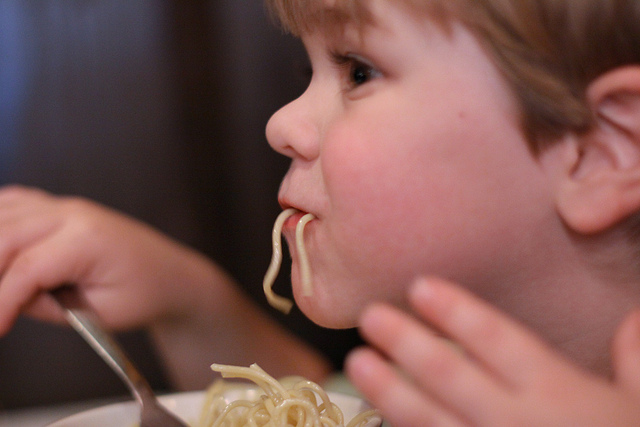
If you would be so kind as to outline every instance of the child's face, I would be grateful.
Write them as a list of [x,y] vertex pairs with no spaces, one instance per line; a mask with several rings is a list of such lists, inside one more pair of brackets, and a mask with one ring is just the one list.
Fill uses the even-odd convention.
[[[314,71],[308,90],[272,116],[267,128],[267,138],[274,149],[292,158],[292,164],[282,184],[279,199],[284,207],[292,206],[317,216],[305,229],[305,241],[311,265],[314,294],[311,299],[301,295],[295,250],[292,282],[297,303],[312,320],[329,327],[352,327],[365,303],[380,298],[403,306],[404,291],[416,274],[438,275],[458,280],[488,296],[501,291],[509,276],[517,278],[522,259],[530,255],[525,245],[546,220],[552,207],[545,179],[535,158],[531,155],[521,131],[515,101],[495,68],[471,35],[457,24],[449,35],[425,19],[417,19],[410,11],[388,0],[371,1],[376,26],[367,26],[362,33],[352,25],[339,32],[317,30],[302,36]],[[284,226],[289,248],[293,248],[294,217]]]

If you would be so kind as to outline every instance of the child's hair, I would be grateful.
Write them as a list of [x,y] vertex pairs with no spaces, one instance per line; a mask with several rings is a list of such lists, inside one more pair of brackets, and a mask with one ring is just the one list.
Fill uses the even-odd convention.
[[[640,0],[389,0],[419,10],[446,28],[454,22],[460,22],[472,31],[487,51],[514,91],[522,110],[522,126],[534,152],[539,152],[543,147],[569,131],[584,132],[590,128],[593,118],[585,98],[586,87],[593,79],[611,69],[630,64],[640,64]],[[331,12],[321,12],[327,0],[266,0],[267,5],[286,30],[299,35],[329,21],[339,24],[342,19],[349,19],[357,23],[370,22],[366,0],[333,0]]]

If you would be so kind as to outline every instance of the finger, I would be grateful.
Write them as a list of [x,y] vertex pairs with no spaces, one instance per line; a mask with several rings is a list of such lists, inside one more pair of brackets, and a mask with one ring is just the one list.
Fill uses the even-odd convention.
[[464,350],[513,387],[523,387],[540,378],[540,373],[549,372],[551,367],[559,368],[565,364],[545,343],[525,328],[496,309],[464,289],[447,282],[431,279],[433,280],[419,280],[410,292],[411,305],[422,317],[460,345]]
[[464,419],[476,422],[487,422],[495,411],[507,403],[509,391],[500,380],[495,378],[474,360],[469,358],[447,340],[435,334],[422,323],[395,308],[378,304],[367,309],[361,318],[361,330],[365,339],[385,354],[413,379],[418,386],[445,406],[453,410]]
[[[0,282],[0,335],[5,334],[12,326],[19,314],[24,311],[46,292],[64,283],[77,281],[84,269],[81,264],[65,262],[64,260],[76,260],[81,259],[68,235],[56,235],[51,238],[38,243],[19,253],[9,264]],[[59,311],[54,310],[51,302],[40,301],[33,308],[39,307],[46,311],[32,310],[36,316],[47,320],[60,321]]]
[[9,217],[26,213],[42,211],[44,209],[50,210],[50,208],[59,198],[38,189],[18,186],[5,187],[0,189],[0,220]]
[[15,184],[0,187],[0,208],[4,207],[7,204],[11,204],[18,200],[24,200],[25,198],[34,199],[50,197],[52,196],[45,191],[35,187],[31,187]]
[[371,349],[358,349],[349,354],[345,363],[345,372],[352,382],[369,402],[380,411],[386,421],[395,426],[455,427],[462,427],[462,422],[414,386],[386,361]]
[[18,187],[0,188],[0,272],[16,253],[36,241],[51,233],[62,224],[61,219],[56,215],[57,205],[52,197],[40,191]]
[[635,311],[625,319],[619,328],[613,340],[612,351],[614,373],[616,382],[625,388],[640,396],[640,311]]
[[3,272],[17,253],[24,250],[39,240],[56,231],[60,226],[59,222],[53,219],[48,219],[45,221],[35,219],[31,217],[22,217],[18,219],[6,220],[0,223],[0,272]]

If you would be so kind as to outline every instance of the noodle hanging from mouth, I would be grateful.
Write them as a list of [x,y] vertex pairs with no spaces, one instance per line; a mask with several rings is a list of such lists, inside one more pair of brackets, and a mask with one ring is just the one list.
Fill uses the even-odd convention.
[[[276,295],[272,289],[274,283],[281,266],[282,258],[282,250],[281,235],[284,222],[291,216],[299,212],[297,209],[289,208],[280,213],[275,222],[272,232],[272,243],[273,251],[271,261],[263,281],[263,289],[266,297],[270,305],[275,308],[286,314],[291,310],[293,303],[290,299]],[[307,223],[316,217],[312,214],[307,213],[298,222],[296,226],[296,247],[298,252],[302,287],[304,295],[308,296],[312,294],[311,277],[310,266],[304,242],[304,228]]]
[[304,228],[307,223],[315,218],[314,214],[307,213],[298,222],[296,226],[296,246],[298,253],[303,295],[308,296],[312,296],[311,275],[310,266],[304,242]]

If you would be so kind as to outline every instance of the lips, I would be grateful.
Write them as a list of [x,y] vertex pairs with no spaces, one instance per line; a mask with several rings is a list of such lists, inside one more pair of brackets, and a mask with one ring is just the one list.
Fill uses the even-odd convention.
[[301,218],[307,213],[300,210],[289,217],[287,219],[284,223],[283,226],[283,231],[289,233],[295,232],[296,227]]
[[297,212],[287,218],[283,225],[283,231],[288,233],[295,232],[296,226],[302,217],[308,212],[291,202],[288,198],[281,194],[278,200],[281,207],[283,211],[292,208],[296,210]]

